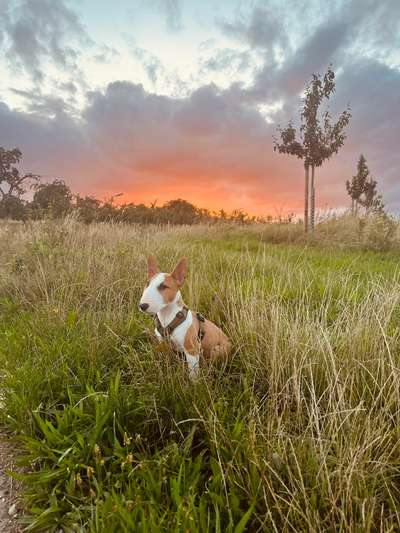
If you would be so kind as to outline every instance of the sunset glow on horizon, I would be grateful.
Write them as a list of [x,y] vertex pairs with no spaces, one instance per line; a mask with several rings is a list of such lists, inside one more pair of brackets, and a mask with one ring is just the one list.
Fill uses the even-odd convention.
[[211,211],[242,209],[254,215],[301,213],[303,198],[303,168],[300,160],[274,153],[272,139],[278,125],[298,116],[302,92],[313,73],[322,73],[331,63],[337,75],[337,90],[330,105],[333,115],[351,104],[352,117],[343,149],[317,172],[317,208],[340,208],[349,204],[344,184],[355,172],[358,156],[364,152],[373,176],[377,178],[389,210],[400,212],[399,152],[400,122],[398,112],[400,101],[400,2],[393,0],[381,2],[349,0],[293,2],[289,0],[203,0],[125,0],[112,4],[104,0],[4,0],[0,6],[0,74],[3,82],[0,91],[0,146],[7,148],[19,147],[23,153],[23,170],[43,175],[47,179],[62,178],[75,193],[106,199],[121,193],[117,203],[163,203],[179,197]]
[[226,194],[222,193],[209,192],[201,190],[197,193],[189,187],[186,192],[179,189],[172,189],[160,190],[158,194],[151,190],[142,190],[131,192],[127,191],[115,197],[111,190],[102,199],[113,199],[114,203],[118,205],[130,204],[129,203],[161,206],[172,200],[183,199],[191,203],[197,207],[217,213],[221,211],[230,212],[237,210],[241,210],[253,216],[275,216],[292,213],[301,213],[303,208],[300,201],[292,206],[278,206],[264,199],[261,206],[255,200],[250,206],[243,197],[230,200],[229,204],[226,200]]

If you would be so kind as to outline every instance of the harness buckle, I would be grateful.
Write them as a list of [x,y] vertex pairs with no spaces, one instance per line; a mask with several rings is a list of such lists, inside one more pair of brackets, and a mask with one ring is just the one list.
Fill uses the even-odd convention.
[[201,313],[197,313],[197,317],[200,322],[205,322],[205,318]]

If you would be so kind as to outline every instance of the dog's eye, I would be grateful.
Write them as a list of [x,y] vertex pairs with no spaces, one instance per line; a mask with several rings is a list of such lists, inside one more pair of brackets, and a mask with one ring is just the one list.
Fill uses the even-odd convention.
[[158,288],[161,292],[162,291],[169,288],[168,287],[166,284],[162,283],[158,286]]

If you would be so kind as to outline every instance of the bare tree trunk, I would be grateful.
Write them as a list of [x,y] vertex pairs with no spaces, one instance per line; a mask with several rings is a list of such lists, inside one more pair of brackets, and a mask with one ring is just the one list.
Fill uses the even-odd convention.
[[311,167],[311,192],[310,205],[311,203],[310,210],[310,227],[312,233],[314,231],[315,223],[315,186],[314,179],[315,171],[315,167],[313,164]]
[[304,212],[304,229],[306,233],[308,232],[309,222],[309,165],[305,163],[305,191]]
[[352,198],[351,201],[351,213],[354,217],[355,202],[354,198]]

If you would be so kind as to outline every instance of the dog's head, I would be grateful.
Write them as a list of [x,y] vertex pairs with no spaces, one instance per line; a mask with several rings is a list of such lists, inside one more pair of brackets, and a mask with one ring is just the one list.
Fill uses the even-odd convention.
[[173,302],[179,297],[178,293],[186,278],[188,263],[186,258],[181,258],[171,273],[163,273],[159,270],[156,259],[152,256],[147,259],[148,276],[148,280],[139,303],[139,308],[144,312],[151,314],[156,314],[169,304]]

